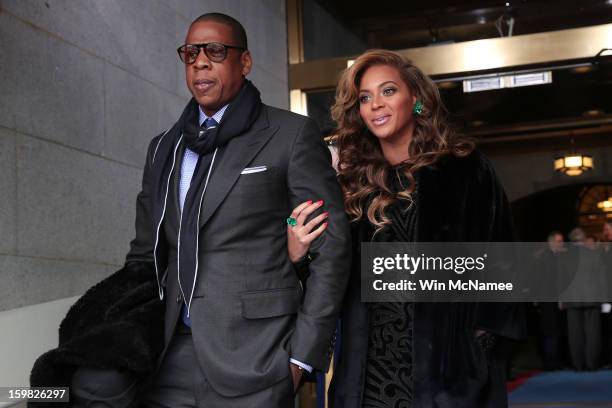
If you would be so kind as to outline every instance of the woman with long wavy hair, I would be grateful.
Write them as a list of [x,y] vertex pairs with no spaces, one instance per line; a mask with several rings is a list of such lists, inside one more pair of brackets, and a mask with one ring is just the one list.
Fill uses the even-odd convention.
[[[346,211],[353,223],[353,269],[341,316],[341,347],[329,395],[330,406],[337,408],[385,407],[446,408],[507,407],[505,384],[504,338],[518,338],[522,333],[522,323],[516,308],[507,304],[458,303],[360,302],[360,242],[463,242],[512,241],[514,236],[508,201],[490,163],[474,146],[473,142],[454,133],[446,120],[446,112],[436,85],[417,67],[397,53],[384,50],[371,50],[359,56],[343,73],[337,88],[332,114],[338,125],[336,135],[338,179],[343,189]],[[323,227],[315,231],[316,222],[305,225],[303,215],[295,230],[289,229],[289,248],[292,259],[298,259],[307,251],[309,243],[323,232]],[[301,211],[312,212],[311,206],[305,205],[295,209],[293,216],[298,216]]]

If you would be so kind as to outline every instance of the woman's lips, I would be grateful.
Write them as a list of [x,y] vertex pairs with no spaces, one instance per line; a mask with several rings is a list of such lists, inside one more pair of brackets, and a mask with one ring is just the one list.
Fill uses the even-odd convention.
[[389,121],[390,117],[390,115],[383,115],[372,120],[372,123],[376,126],[380,126],[385,124]]
[[200,92],[204,93],[210,89],[214,84],[214,81],[205,79],[201,79],[199,80],[195,80],[193,84],[195,89]]

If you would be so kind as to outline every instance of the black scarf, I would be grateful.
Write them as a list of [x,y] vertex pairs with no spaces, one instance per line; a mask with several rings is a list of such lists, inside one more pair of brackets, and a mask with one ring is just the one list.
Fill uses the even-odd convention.
[[218,162],[223,147],[233,138],[245,133],[253,124],[258,117],[262,107],[259,90],[247,79],[238,94],[231,102],[224,114],[221,123],[215,128],[206,129],[199,126],[199,112],[197,102],[192,98],[179,120],[179,125],[182,130],[183,138],[188,148],[199,154],[199,159],[183,206],[178,244],[179,282],[186,304],[190,306],[197,273],[197,268],[199,225],[200,208],[207,184],[215,165],[213,161]]

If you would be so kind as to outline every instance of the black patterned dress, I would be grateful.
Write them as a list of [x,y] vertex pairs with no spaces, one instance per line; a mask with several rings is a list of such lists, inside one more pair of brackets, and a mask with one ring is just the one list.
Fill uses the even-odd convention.
[[[369,304],[369,339],[365,385],[363,400],[363,408],[413,408],[413,378],[412,374],[413,358],[413,324],[414,304],[407,302],[381,302]],[[373,241],[378,242],[413,242],[415,238],[417,213],[415,206],[416,200],[416,191],[411,194],[413,200],[399,200],[387,209],[386,214],[392,222],[374,236]],[[404,190],[407,182],[405,177],[395,174],[392,183],[393,191]]]

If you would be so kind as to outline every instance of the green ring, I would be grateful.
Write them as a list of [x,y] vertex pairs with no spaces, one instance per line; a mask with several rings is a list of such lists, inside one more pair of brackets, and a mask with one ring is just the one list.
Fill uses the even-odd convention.
[[287,225],[293,227],[297,225],[297,221],[296,219],[292,217],[288,217],[286,220]]

